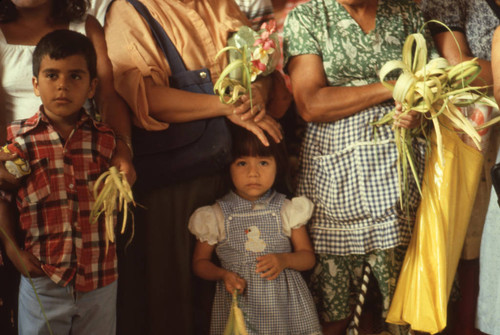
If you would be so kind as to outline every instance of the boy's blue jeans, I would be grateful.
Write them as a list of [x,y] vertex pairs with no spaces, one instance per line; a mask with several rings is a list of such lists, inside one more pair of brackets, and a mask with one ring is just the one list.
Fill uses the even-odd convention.
[[[71,334],[78,335],[82,334],[89,335],[116,335],[116,307],[117,285],[116,281],[109,285],[89,292],[79,292],[74,290],[72,284],[62,288],[46,277],[38,277],[32,279],[48,319],[54,335],[62,335]],[[19,295],[19,307],[18,328],[20,335],[29,335],[50,334],[35,294],[28,278],[21,276]]]

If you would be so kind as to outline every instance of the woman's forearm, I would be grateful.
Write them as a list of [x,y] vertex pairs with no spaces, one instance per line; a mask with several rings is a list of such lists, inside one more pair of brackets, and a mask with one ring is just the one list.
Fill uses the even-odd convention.
[[[356,87],[324,87],[317,90],[315,94],[310,94],[309,97],[305,97],[297,99],[297,107],[299,113],[306,122],[331,122],[336,121],[357,113],[362,110],[383,102],[392,98],[392,93],[380,83]],[[296,93],[297,97],[301,93]]]
[[165,86],[155,85],[151,78],[145,78],[146,92],[150,115],[160,121],[171,123],[178,123],[191,121],[195,120],[229,115],[232,113],[234,106],[221,103],[218,96],[214,95],[194,93]]
[[353,87],[328,86],[321,57],[317,55],[301,55],[292,57],[288,65],[291,81],[293,93],[297,107],[299,113],[306,122],[332,122],[347,117],[367,108],[385,101],[392,97],[392,92],[379,83]]

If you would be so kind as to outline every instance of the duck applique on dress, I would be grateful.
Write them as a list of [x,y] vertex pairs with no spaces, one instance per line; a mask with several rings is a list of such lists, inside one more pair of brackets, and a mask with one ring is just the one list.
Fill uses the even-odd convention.
[[247,240],[245,244],[245,249],[248,251],[257,252],[261,252],[265,250],[266,246],[266,244],[264,240],[260,239],[260,231],[258,227],[256,226],[251,226],[251,227],[245,230],[245,232],[247,235]]

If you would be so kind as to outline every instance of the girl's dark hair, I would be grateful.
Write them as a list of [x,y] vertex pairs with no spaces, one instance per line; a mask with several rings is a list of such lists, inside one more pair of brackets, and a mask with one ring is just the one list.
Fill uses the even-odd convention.
[[87,64],[90,77],[91,80],[97,77],[97,59],[95,50],[93,45],[89,38],[77,32],[68,30],[56,30],[49,33],[42,38],[37,45],[33,53],[33,62],[32,64],[33,74],[37,79],[39,74],[41,61],[46,56],[56,60],[63,59],[75,55],[79,55],[83,56]]
[[276,164],[276,176],[274,186],[276,190],[287,195],[291,195],[291,189],[289,181],[288,155],[284,141],[276,143],[274,139],[265,132],[265,135],[269,143],[269,146],[265,147],[257,136],[244,128],[237,126],[233,126],[232,129],[232,154],[231,152],[232,161],[244,156],[251,156],[274,157]]
[[[62,23],[80,19],[84,16],[88,8],[90,7],[89,0],[52,0],[51,21],[57,23]],[[15,5],[9,0],[0,0],[0,22],[7,22],[14,21],[17,17],[17,11]]]

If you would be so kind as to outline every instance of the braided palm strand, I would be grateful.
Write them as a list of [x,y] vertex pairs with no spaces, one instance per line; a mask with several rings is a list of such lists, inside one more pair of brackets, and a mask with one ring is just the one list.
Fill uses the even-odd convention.
[[355,307],[354,312],[353,318],[349,326],[348,330],[348,334],[353,335],[359,335],[360,317],[362,312],[362,308],[366,299],[366,296],[368,288],[369,280],[370,280],[371,268],[369,264],[365,262],[363,270],[360,289],[357,302]]

